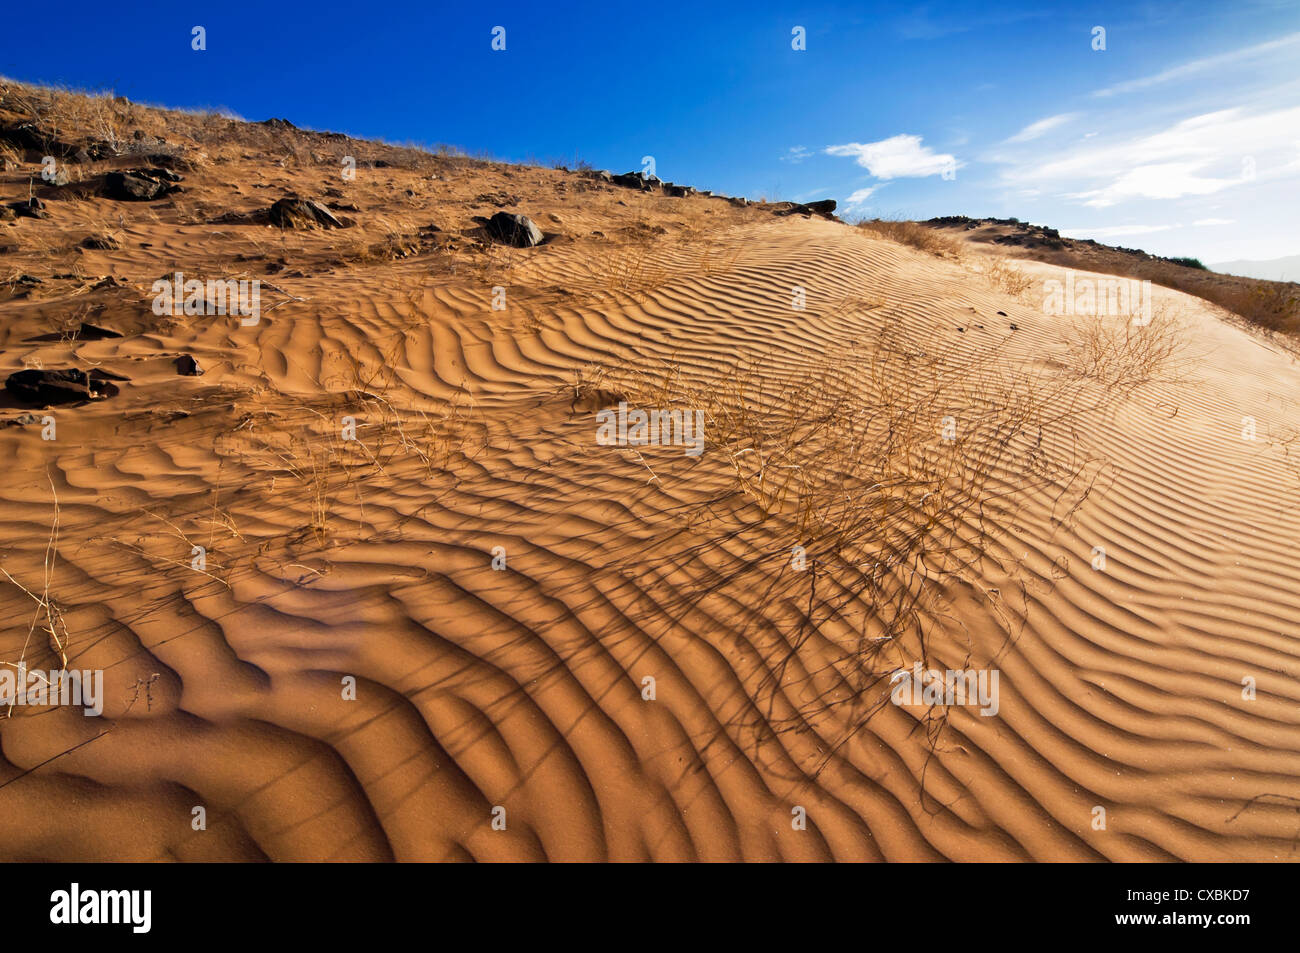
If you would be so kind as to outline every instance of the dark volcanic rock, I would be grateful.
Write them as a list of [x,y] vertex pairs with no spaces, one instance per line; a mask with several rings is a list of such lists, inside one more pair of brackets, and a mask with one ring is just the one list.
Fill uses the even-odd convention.
[[45,210],[45,204],[41,199],[34,197],[11,203],[8,207],[16,217],[28,217],[37,219],[48,218],[48,214]]
[[817,215],[829,219],[833,219],[837,203],[832,198],[803,204],[797,203],[780,203],[774,210],[774,214],[783,216],[799,214],[808,215]]
[[108,198],[121,201],[152,201],[181,190],[175,183],[181,180],[181,176],[169,170],[156,168],[108,172],[104,178],[103,194]]
[[120,249],[121,245],[119,241],[111,235],[105,234],[91,235],[86,237],[79,243],[80,247],[90,250],[115,250]]
[[334,216],[327,207],[316,201],[290,196],[281,199],[274,203],[268,212],[270,223],[285,229],[310,229],[318,226],[326,228],[345,228],[344,223]]
[[837,202],[832,199],[828,199],[805,203],[804,206],[810,213],[830,218],[837,208]]
[[488,235],[497,241],[519,247],[532,247],[542,243],[544,236],[540,229],[529,219],[522,215],[512,213],[498,212],[491,217],[485,225]]
[[646,192],[653,191],[663,185],[662,181],[656,176],[643,173],[638,171],[611,176],[613,184]]
[[181,355],[176,358],[175,362],[177,373],[183,376],[200,376],[203,372],[195,358],[190,355]]
[[87,372],[77,369],[46,370],[42,369],[28,369],[11,374],[5,381],[5,388],[16,399],[27,404],[42,405],[74,403],[90,400],[97,400],[115,396],[119,393],[118,388],[107,380],[107,375],[97,369]]
[[25,339],[29,342],[86,341],[96,341],[123,337],[121,333],[97,326],[83,321],[76,327],[60,331],[52,332]]

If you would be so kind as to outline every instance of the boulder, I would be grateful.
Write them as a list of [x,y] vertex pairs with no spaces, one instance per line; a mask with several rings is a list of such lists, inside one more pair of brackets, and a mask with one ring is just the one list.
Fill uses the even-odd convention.
[[94,368],[88,373],[79,369],[28,369],[10,374],[5,382],[5,388],[15,399],[25,403],[44,406],[103,399],[118,395],[118,388],[107,380],[107,374]]
[[121,245],[117,238],[109,234],[97,234],[85,236],[79,244],[81,248],[89,250],[116,250],[121,248]]
[[270,222],[283,229],[310,229],[318,226],[326,228],[345,228],[344,223],[334,216],[326,206],[318,202],[293,196],[289,196],[279,200],[273,204],[268,213]]
[[32,198],[10,203],[8,207],[16,217],[28,217],[37,219],[48,218],[44,203],[41,199],[33,196]]
[[498,212],[489,219],[485,226],[488,235],[496,241],[519,247],[533,247],[541,243],[544,237],[540,229],[527,217],[514,213]]
[[200,376],[203,372],[195,358],[190,355],[181,355],[176,358],[175,363],[177,373],[183,376]]
[[662,180],[656,176],[647,174],[637,171],[616,175],[612,177],[613,184],[646,192],[653,191],[663,185]]
[[695,194],[696,190],[692,187],[679,185],[672,183],[663,183],[663,189],[665,194],[673,197],[684,197]]
[[834,219],[834,211],[837,205],[836,200],[828,199],[807,203],[779,203],[773,208],[774,214],[784,216],[800,214],[805,215],[816,215],[829,219]]
[[175,183],[181,180],[181,176],[166,169],[149,168],[108,172],[104,180],[103,193],[105,197],[120,201],[152,201],[181,190]]

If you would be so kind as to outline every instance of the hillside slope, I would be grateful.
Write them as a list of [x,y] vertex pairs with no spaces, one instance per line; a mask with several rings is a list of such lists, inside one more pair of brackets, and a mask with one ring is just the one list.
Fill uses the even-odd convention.
[[[1300,829],[1300,465],[1295,427],[1300,371],[1285,351],[1230,324],[1201,299],[1157,288],[1151,324],[1045,315],[1038,293],[1015,294],[981,262],[945,260],[824,219],[614,186],[588,174],[433,156],[269,126],[167,114],[109,100],[80,107],[112,117],[122,144],[161,134],[183,190],[149,202],[104,197],[105,172],[143,165],[140,154],[71,163],[68,185],[41,185],[38,161],[16,154],[0,177],[5,204],[41,196],[47,216],[3,225],[0,373],[71,367],[117,374],[115,397],[44,409],[6,397],[0,436],[7,477],[0,489],[0,659],[11,667],[103,669],[104,714],[16,705],[0,721],[0,855],[9,860],[1167,860],[1295,860]],[[260,316],[156,314],[154,280],[175,274],[263,281]],[[618,404],[700,412],[704,448],[602,445],[596,413]],[[996,706],[891,700],[892,677],[915,666],[998,673]],[[352,227],[283,231],[258,217],[289,192],[333,202]],[[549,237],[535,249],[493,245],[474,220],[500,208],[528,214]],[[1024,263],[1026,282],[1063,278],[1063,267]],[[58,135],[80,147],[102,134],[73,124]],[[201,376],[178,375],[181,356],[196,358]]]

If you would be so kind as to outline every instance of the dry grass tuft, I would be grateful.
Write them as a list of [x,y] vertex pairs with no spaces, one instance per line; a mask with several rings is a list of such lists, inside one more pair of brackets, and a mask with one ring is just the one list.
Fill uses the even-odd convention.
[[913,221],[899,220],[872,219],[860,222],[857,227],[878,237],[906,245],[942,258],[962,261],[966,255],[965,249],[960,241]]

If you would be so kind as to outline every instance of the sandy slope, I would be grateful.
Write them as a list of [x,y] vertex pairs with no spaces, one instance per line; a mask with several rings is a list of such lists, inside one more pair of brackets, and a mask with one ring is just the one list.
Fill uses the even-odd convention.
[[[658,368],[665,359],[715,386],[735,354],[757,355],[771,379],[791,379],[839,346],[891,328],[914,341],[990,349],[1006,367],[1052,369],[1065,361],[1067,322],[1044,314],[1035,291],[1017,300],[955,264],[828,222],[757,215],[720,221],[705,243],[673,234],[619,255],[594,241],[558,242],[454,276],[433,271],[427,258],[303,269],[267,278],[297,297],[249,329],[228,318],[158,319],[147,311],[147,283],[165,270],[230,255],[231,241],[281,242],[261,227],[129,221],[124,250],[83,254],[88,274],[115,274],[130,286],[75,295],[58,288],[0,305],[4,374],[31,363],[95,362],[132,378],[115,400],[56,411],[58,439],[43,442],[37,425],[0,428],[0,566],[39,595],[57,495],[57,558],[49,581],[72,666],[106,670],[106,716],[20,708],[0,724],[0,851],[6,859],[1099,860],[1296,859],[1300,845],[1300,476],[1283,451],[1300,395],[1295,362],[1181,294],[1159,293],[1185,325],[1177,370],[1073,422],[1094,482],[1066,519],[1049,489],[1028,488],[978,573],[939,579],[927,647],[934,665],[1001,671],[999,715],[954,706],[944,719],[888,703],[889,656],[868,680],[852,645],[867,623],[852,580],[792,578],[789,527],[736,492],[719,455],[597,447],[591,406],[576,406],[570,381],[588,364]],[[535,197],[530,214],[557,208],[570,235],[610,227],[616,215],[678,216],[681,206],[616,190],[579,203]],[[0,656],[50,668],[58,658],[27,594],[3,582]],[[84,343],[28,343],[86,300],[106,305],[94,320],[127,336]],[[290,270],[324,240],[317,234],[287,238]],[[170,358],[195,353],[208,373],[180,379]],[[342,446],[335,431],[350,413],[364,449]],[[816,584],[847,593],[835,611],[816,606]],[[191,543],[208,548],[208,574],[190,569]],[[509,287],[510,308],[490,311],[493,284]],[[207,831],[191,830],[192,806],[208,809]],[[1242,440],[1242,417],[1256,417],[1259,440]],[[358,678],[357,700],[341,698],[342,676]],[[789,307],[794,285],[808,289],[804,312]],[[791,807],[806,808],[807,830],[792,830]],[[492,830],[492,807],[506,808],[507,830]],[[1104,573],[1089,565],[1096,545],[1108,551]],[[1093,829],[1094,806],[1107,809],[1106,830]],[[505,547],[507,569],[492,570],[495,546]],[[644,677],[656,679],[656,700],[641,698]],[[1026,263],[1036,278],[1063,272]]]

